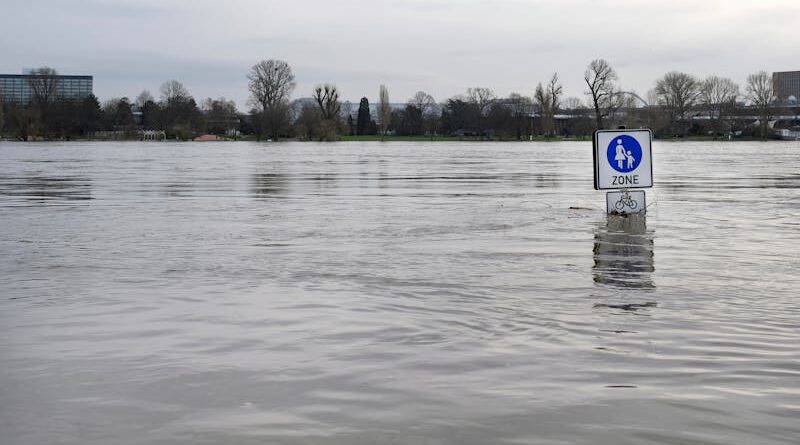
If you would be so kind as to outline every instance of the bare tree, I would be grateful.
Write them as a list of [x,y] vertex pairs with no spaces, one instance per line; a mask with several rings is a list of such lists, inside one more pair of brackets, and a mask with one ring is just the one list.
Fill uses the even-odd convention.
[[220,99],[215,99],[208,97],[202,101],[200,105],[200,110],[204,113],[209,113],[215,109],[215,108],[220,109],[227,105],[227,100],[223,97],[218,98]]
[[555,72],[545,88],[540,82],[537,86],[534,96],[535,101],[539,107],[542,119],[542,131],[547,137],[555,135],[555,115],[560,105],[563,88],[559,82],[557,74]]
[[155,100],[152,95],[148,90],[143,90],[136,98],[134,103],[140,110],[145,107],[148,103],[155,102]]
[[514,127],[515,135],[518,140],[521,140],[524,134],[531,134],[532,130],[530,123],[530,116],[533,110],[531,99],[514,92],[511,92],[508,97],[508,103],[512,118],[514,122]]
[[33,103],[41,108],[46,108],[56,100],[59,94],[59,86],[58,73],[54,68],[46,67],[43,67],[32,70],[27,78],[31,90]]
[[748,75],[746,91],[748,100],[755,106],[759,114],[760,126],[760,135],[762,139],[766,139],[767,135],[769,115],[769,107],[773,97],[773,85],[769,74],[765,71],[760,71],[756,73]]
[[477,105],[480,113],[484,115],[488,112],[488,110],[497,98],[491,89],[482,87],[476,87],[474,88],[468,88],[466,93],[469,101]]
[[417,91],[413,97],[408,100],[407,104],[414,107],[419,110],[422,120],[423,132],[428,131],[432,139],[433,135],[433,122],[436,106],[435,99],[429,94],[423,91]]
[[646,95],[647,101],[648,104],[652,104],[654,105],[658,104],[659,100],[659,98],[655,88],[649,89]]
[[554,136],[555,134],[555,115],[560,107],[561,105],[561,97],[563,93],[563,87],[559,82],[557,73],[554,73],[551,79],[548,83],[547,90],[547,94],[549,97],[548,119],[550,120],[550,134]]
[[603,59],[595,59],[589,64],[587,69],[584,74],[584,79],[589,89],[586,94],[591,96],[592,104],[595,114],[596,129],[603,129],[603,119],[611,114],[620,107],[621,96],[616,86],[617,74],[607,61]]
[[162,84],[160,88],[161,100],[167,106],[183,102],[192,97],[189,92],[182,83],[176,80],[170,80]]
[[628,128],[633,128],[640,127],[637,106],[637,100],[641,101],[641,99],[635,92],[621,92],[620,103],[620,108],[623,112],[620,118],[621,124],[622,125]]
[[564,99],[563,105],[566,110],[575,110],[585,108],[583,101],[577,97],[571,96]]
[[557,73],[554,73],[551,79],[548,84],[547,92],[550,97],[551,114],[554,115],[556,114],[561,105],[561,97],[563,93],[563,87],[559,82]]
[[347,116],[352,116],[353,110],[353,106],[352,102],[348,101],[346,101],[341,104],[340,110],[340,114],[343,118]]
[[56,102],[60,93],[60,84],[57,71],[49,67],[43,67],[32,70],[27,78],[31,91],[31,101],[35,108],[37,113],[31,114],[38,117],[41,121],[41,125],[44,133],[48,133],[50,121],[51,109]]
[[690,109],[696,104],[700,90],[700,84],[695,77],[689,74],[675,71],[667,73],[667,74],[656,82],[655,91],[658,99],[658,103],[666,108],[670,118],[670,122],[679,128],[673,128],[685,135],[688,131],[688,126],[686,122]]
[[328,84],[315,87],[314,94],[314,99],[318,106],[322,120],[321,124],[322,128],[320,132],[320,140],[336,140],[337,136],[337,131],[339,124],[339,119],[341,108],[341,104],[339,100],[338,90],[335,86]]
[[705,105],[709,112],[712,129],[715,135],[719,132],[719,124],[721,117],[723,107],[737,99],[739,95],[739,86],[729,78],[724,78],[716,76],[710,76],[701,83],[699,95],[700,101]]
[[206,119],[207,131],[213,134],[224,135],[233,133],[239,125],[239,121],[236,104],[233,100],[228,100],[222,96],[216,99],[206,98],[202,103],[201,109],[204,114]]
[[381,84],[379,90],[378,119],[378,123],[380,130],[382,140],[384,139],[391,119],[391,109],[389,101],[388,90],[385,85]]
[[295,86],[294,77],[290,66],[285,61],[269,59],[260,61],[253,66],[247,76],[249,82],[248,87],[250,94],[250,104],[256,108],[256,115],[263,123],[264,128],[270,138],[277,139],[282,131],[288,126],[290,117],[289,98]]
[[484,118],[488,113],[489,110],[496,100],[496,96],[491,89],[483,87],[476,87],[474,88],[468,88],[466,93],[468,101],[476,108],[476,118],[478,129],[478,134],[483,138],[483,126]]
[[434,98],[429,94],[423,91],[417,91],[413,97],[409,99],[408,104],[412,105],[416,107],[421,110],[422,114],[425,115],[432,111],[436,104]]
[[161,109],[152,95],[148,90],[143,90],[137,97],[134,103],[139,112],[141,113],[140,118],[140,123],[143,128],[148,129],[154,128],[158,126]]
[[339,115],[341,109],[341,105],[339,101],[337,88],[334,85],[326,84],[324,85],[315,87],[314,94],[314,98],[322,114],[323,119],[333,119]]
[[290,66],[283,60],[263,60],[257,63],[252,67],[247,77],[249,81],[248,88],[251,96],[250,98],[252,105],[257,106],[263,111],[279,103],[288,102],[289,97],[295,86],[294,77]]
[[346,101],[342,103],[340,110],[340,116],[347,124],[348,135],[352,135],[355,134],[355,130],[356,124],[353,115],[353,105],[351,101]]
[[293,129],[295,137],[306,140],[318,137],[323,140],[324,136],[321,132],[323,128],[321,112],[319,108],[316,104],[303,101],[294,101],[291,107],[294,111],[293,122]]
[[166,131],[168,135],[181,139],[187,139],[192,137],[204,129],[205,125],[202,121],[202,116],[194,99],[186,88],[181,82],[174,80],[170,80],[162,84],[160,88],[161,99],[160,116],[160,126]]
[[534,93],[534,101],[537,106],[541,120],[541,126],[542,134],[549,136],[550,134],[551,120],[549,116],[549,111],[551,106],[550,103],[551,98],[547,93],[541,82],[539,82]]

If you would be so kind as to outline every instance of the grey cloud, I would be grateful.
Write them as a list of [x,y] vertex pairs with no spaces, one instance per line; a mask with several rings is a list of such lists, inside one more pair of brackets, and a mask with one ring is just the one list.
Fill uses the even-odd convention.
[[[154,92],[165,79],[181,80],[197,98],[224,95],[244,106],[247,95],[245,74],[257,60],[273,58],[285,60],[293,67],[299,85],[294,96],[306,96],[315,83],[332,82],[338,84],[347,100],[376,96],[378,84],[388,84],[392,98],[407,97],[420,88],[441,99],[463,92],[467,86],[488,86],[501,95],[514,90],[529,94],[536,84],[558,71],[567,96],[579,96],[583,93],[582,74],[588,62],[603,56],[618,70],[622,86],[645,92],[661,74],[676,69],[702,76],[714,73],[742,82],[750,71],[797,69],[791,56],[797,52],[793,20],[800,11],[798,2],[755,2],[740,0],[703,4],[682,0],[673,2],[618,0],[496,0],[353,0],[342,5],[320,0],[267,1],[155,0],[11,0],[5,4],[0,24],[11,38],[0,40],[0,71],[16,73],[22,68],[46,65],[71,74],[95,74],[96,93],[103,98],[136,94],[146,88]],[[37,39],[23,38],[34,30]]]

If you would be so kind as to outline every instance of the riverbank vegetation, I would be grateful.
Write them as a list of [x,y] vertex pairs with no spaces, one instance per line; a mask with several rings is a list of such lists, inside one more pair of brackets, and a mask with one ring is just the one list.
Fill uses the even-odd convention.
[[438,101],[422,90],[401,103],[390,102],[389,87],[380,85],[378,104],[370,104],[366,95],[356,105],[340,99],[337,87],[331,84],[320,84],[304,98],[291,100],[296,86],[292,70],[288,63],[278,60],[261,60],[246,75],[250,96],[248,112],[242,113],[234,102],[223,98],[207,98],[198,103],[180,81],[172,80],[162,83],[157,99],[147,89],[132,100],[126,97],[114,98],[101,103],[94,95],[77,99],[67,99],[59,93],[56,70],[47,67],[36,69],[30,78],[32,95],[29,103],[3,103],[0,107],[0,136],[16,140],[69,139],[149,139],[189,140],[202,135],[216,135],[220,139],[347,141],[389,140],[400,141],[449,141],[589,139],[597,128],[651,128],[656,138],[702,138],[719,139],[775,137],[779,130],[793,134],[800,129],[800,107],[795,103],[774,98],[769,74],[762,71],[748,76],[744,90],[730,79],[716,76],[701,79],[687,73],[672,71],[656,80],[645,98],[622,87],[617,73],[606,60],[599,59],[589,62],[584,74],[586,89],[582,97],[565,95],[557,73],[535,87],[529,97],[517,92],[501,98],[488,87],[468,88],[464,94]]

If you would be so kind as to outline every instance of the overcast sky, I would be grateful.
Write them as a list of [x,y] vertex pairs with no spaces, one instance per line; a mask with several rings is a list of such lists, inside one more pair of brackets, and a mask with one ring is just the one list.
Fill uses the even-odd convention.
[[800,70],[800,0],[659,0],[261,0],[4,0],[0,19],[4,35],[0,42],[0,72],[14,74],[25,68],[51,66],[63,74],[93,74],[95,94],[103,101],[124,95],[133,99],[145,88],[157,97],[162,82],[173,79],[182,82],[197,100],[221,96],[235,100],[240,110],[247,110],[247,71],[260,59],[279,59],[290,63],[298,83],[292,97],[310,96],[314,85],[329,82],[339,87],[343,98],[357,103],[363,95],[375,102],[380,84],[388,86],[391,102],[404,102],[418,90],[425,90],[441,102],[474,86],[491,88],[499,97],[514,92],[530,96],[539,81],[544,83],[556,71],[562,80],[565,96],[584,97],[583,73],[590,60],[605,57],[618,72],[620,85],[645,97],[657,78],[673,69],[703,77],[714,74],[729,77],[743,86],[747,74],[761,70],[772,71]]

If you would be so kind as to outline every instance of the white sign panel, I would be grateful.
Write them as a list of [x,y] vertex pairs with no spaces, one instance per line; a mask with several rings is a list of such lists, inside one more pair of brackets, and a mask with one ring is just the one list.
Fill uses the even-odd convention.
[[595,189],[601,190],[610,189],[643,188],[652,187],[652,152],[651,147],[652,135],[649,129],[637,129],[635,130],[599,130],[595,132],[594,143]]
[[607,213],[622,213],[627,214],[643,212],[646,208],[645,195],[645,191],[629,191],[610,192],[606,193],[607,199]]

